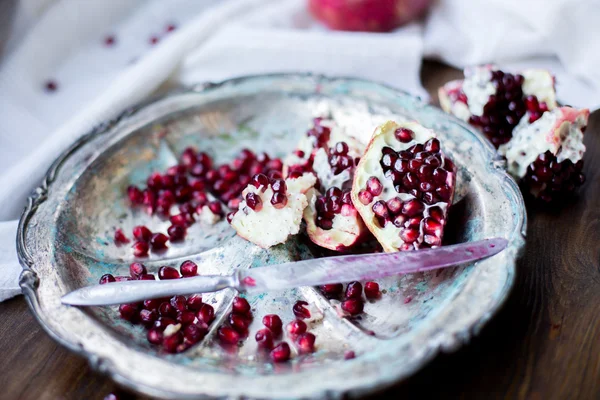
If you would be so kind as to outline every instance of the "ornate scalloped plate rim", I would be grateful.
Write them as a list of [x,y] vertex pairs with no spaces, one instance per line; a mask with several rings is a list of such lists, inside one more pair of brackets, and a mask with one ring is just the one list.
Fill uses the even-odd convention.
[[[214,398],[233,398],[227,394],[216,395],[205,393],[186,395],[177,392],[161,389],[130,380],[114,368],[111,360],[99,357],[91,352],[84,350],[81,345],[68,341],[49,327],[40,308],[38,293],[39,278],[34,269],[34,261],[28,251],[25,238],[29,222],[38,208],[47,198],[48,191],[63,163],[79,149],[90,141],[101,135],[109,132],[123,120],[164,97],[164,96],[152,98],[126,110],[116,117],[99,125],[81,137],[58,157],[48,170],[40,186],[34,190],[28,200],[19,222],[16,241],[18,258],[23,269],[20,279],[20,287],[33,314],[44,330],[56,341],[81,356],[85,357],[93,369],[107,375],[118,384],[148,395],[167,398],[197,398],[207,396]],[[324,390],[319,393],[319,398],[338,398],[348,394],[358,395],[370,393],[384,389],[413,374],[442,352],[450,352],[469,342],[470,338],[479,333],[481,329],[504,303],[514,283],[516,264],[516,260],[524,249],[527,221],[524,202],[517,184],[504,170],[505,163],[496,154],[491,144],[467,124],[453,116],[447,114],[447,118],[469,132],[493,161],[494,171],[512,191],[519,206],[518,222],[508,249],[512,249],[507,280],[492,305],[473,322],[459,333],[454,333],[452,340],[445,342],[437,342],[425,350],[419,359],[411,364],[405,364],[396,373],[380,377],[376,385],[351,387],[344,390]],[[406,92],[382,83],[350,77],[329,77],[321,74],[303,73],[281,73],[277,74],[267,74],[247,75],[215,83],[209,82],[175,90],[168,94],[183,93],[198,93],[229,84],[260,78],[311,79],[320,82],[331,82],[348,80],[376,85],[404,96],[415,97]],[[423,107],[436,107],[424,103]]]

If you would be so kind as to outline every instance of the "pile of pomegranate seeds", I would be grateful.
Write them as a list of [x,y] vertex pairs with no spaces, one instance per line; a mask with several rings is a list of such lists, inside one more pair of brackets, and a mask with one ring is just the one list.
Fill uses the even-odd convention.
[[218,328],[217,336],[222,345],[236,345],[248,335],[248,328],[253,318],[250,306],[247,300],[241,297],[237,297],[233,299],[232,309],[225,324]]
[[[209,326],[214,321],[214,309],[211,305],[203,303],[201,294],[187,296],[174,296],[170,298],[151,299],[138,303],[119,305],[119,312],[122,318],[134,324],[140,324],[147,329],[147,338],[148,342],[159,347],[163,350],[170,353],[178,353],[186,350],[203,339],[207,333]],[[155,275],[147,273],[147,268],[141,263],[135,262],[130,265],[130,276],[115,277],[109,274],[102,276],[99,283],[106,284],[121,280],[156,280]],[[197,275],[197,265],[189,260],[183,262],[179,271],[171,267],[164,266],[159,269],[158,275],[159,279],[176,279],[189,277]]]
[[585,182],[585,177],[582,172],[583,166],[583,160],[580,160],[574,165],[569,158],[559,163],[554,155],[549,151],[539,155],[533,163],[528,166],[526,175],[524,179],[530,190],[536,193],[538,198],[545,202],[549,202],[563,198],[571,193]]
[[[271,176],[277,176],[269,178],[266,174],[258,173],[252,177],[249,183],[264,193],[270,184],[273,193],[269,203],[279,210],[287,205],[287,187],[284,179],[281,178],[280,175],[271,173]],[[262,201],[257,193],[248,193],[245,198],[247,206],[258,213],[262,208]]]
[[[319,228],[326,230],[332,229],[333,225],[333,220],[336,214],[350,215],[354,207],[351,198],[350,190],[342,190],[336,187],[331,187],[326,191],[325,195],[318,196],[315,205],[317,213],[316,224]],[[344,207],[348,208],[345,213],[343,211]]]

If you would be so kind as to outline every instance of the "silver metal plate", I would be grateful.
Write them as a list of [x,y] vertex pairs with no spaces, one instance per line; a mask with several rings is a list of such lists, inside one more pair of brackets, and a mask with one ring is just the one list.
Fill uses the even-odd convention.
[[[35,316],[54,339],[88,358],[93,367],[134,390],[164,398],[232,397],[261,398],[332,398],[374,391],[410,375],[441,351],[450,351],[467,342],[501,305],[513,284],[516,258],[523,247],[526,217],[519,189],[495,159],[493,148],[470,127],[413,97],[386,86],[362,80],[293,74],[245,77],[177,92],[129,110],[85,136],[55,162],[42,184],[30,199],[18,228],[18,253],[24,269],[20,284]],[[164,355],[147,344],[142,328],[120,320],[115,306],[81,309],[61,305],[60,299],[66,292],[97,282],[102,273],[128,274],[119,264],[133,261],[129,247],[117,247],[111,242],[115,226],[130,232],[133,226],[142,223],[157,231],[165,231],[169,223],[129,209],[123,192],[130,183],[138,184],[153,170],[163,170],[175,163],[176,156],[189,144],[216,155],[217,162],[229,161],[243,146],[281,156],[291,150],[314,116],[328,113],[351,133],[366,140],[377,124],[388,119],[413,119],[435,130],[458,168],[457,193],[446,234],[447,244],[500,236],[510,241],[507,250],[476,265],[380,280],[384,295],[380,300],[367,303],[362,318],[352,321],[338,317],[334,306],[311,287],[276,293],[263,293],[247,297],[255,311],[248,341],[233,351],[222,348],[214,341],[214,328],[199,345],[182,354]],[[164,255],[152,255],[146,264],[153,273],[162,265],[177,265],[186,258],[209,261],[202,274],[225,274],[233,270],[326,255],[302,235],[267,252],[239,238],[225,221],[214,226],[194,224],[185,243],[172,246]],[[317,352],[311,355],[296,355],[291,363],[274,366],[257,353],[253,337],[265,314],[278,313],[286,323],[294,318],[290,307],[300,298],[314,304],[325,317],[311,323],[311,330],[317,337]],[[234,291],[226,290],[204,298],[217,309],[215,329],[227,314]],[[355,351],[355,359],[344,360],[345,351]]]

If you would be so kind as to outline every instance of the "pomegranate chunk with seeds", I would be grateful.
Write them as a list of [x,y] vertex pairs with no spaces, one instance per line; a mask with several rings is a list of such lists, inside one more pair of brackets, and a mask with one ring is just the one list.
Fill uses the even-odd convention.
[[[414,122],[399,124],[389,120],[377,128],[356,170],[351,194],[353,203],[367,227],[387,252],[402,250],[412,250],[425,247],[435,247],[441,244],[448,209],[452,203],[455,185],[455,166],[441,150],[441,145],[434,132]],[[432,230],[426,234],[423,227],[425,223],[432,227],[436,222],[439,229]],[[398,131],[404,132],[401,136]]]
[[499,148],[499,153],[505,156],[507,160],[508,172],[516,179],[520,181],[525,190],[535,197],[547,202],[564,199],[578,187],[584,183],[585,178],[582,172],[585,149],[583,142],[583,136],[589,117],[589,110],[585,109],[579,110],[568,107],[561,107],[544,113],[541,117],[530,124],[520,125],[515,131],[512,140]]
[[493,66],[488,65],[469,68],[465,69],[465,79],[449,82],[439,89],[440,104],[443,110],[450,113],[480,129],[496,147],[508,142],[513,137],[513,132],[522,121],[531,123],[538,119],[544,111],[552,110],[557,107],[554,85],[554,78],[548,71],[540,69],[527,69],[517,73],[502,71]]

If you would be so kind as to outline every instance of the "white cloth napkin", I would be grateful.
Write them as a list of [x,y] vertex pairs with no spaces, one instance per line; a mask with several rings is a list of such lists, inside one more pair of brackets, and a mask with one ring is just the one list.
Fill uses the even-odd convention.
[[[41,180],[47,168],[60,152],[95,125],[144,98],[165,84],[187,84],[248,74],[290,71],[310,71],[332,75],[357,76],[387,83],[423,97],[427,96],[419,83],[419,71],[423,53],[438,57],[456,66],[495,61],[502,65],[515,66],[517,62],[549,65],[559,73],[559,96],[570,104],[596,106],[600,104],[597,53],[591,54],[591,34],[600,15],[600,8],[583,1],[573,8],[567,7],[567,1],[541,2],[453,0],[438,1],[429,19],[422,25],[414,24],[386,34],[332,32],[315,22],[306,11],[304,0],[148,0],[21,0],[0,66],[0,172],[0,221],[17,219],[28,194]],[[19,292],[17,282],[20,271],[15,252],[16,222],[1,222],[0,227],[0,301]],[[56,82],[57,90],[49,93],[43,89],[48,80]],[[114,36],[114,45],[106,46],[103,41],[110,35]],[[170,23],[178,27],[172,32],[166,32]],[[153,36],[159,40],[154,45],[149,42]]]

